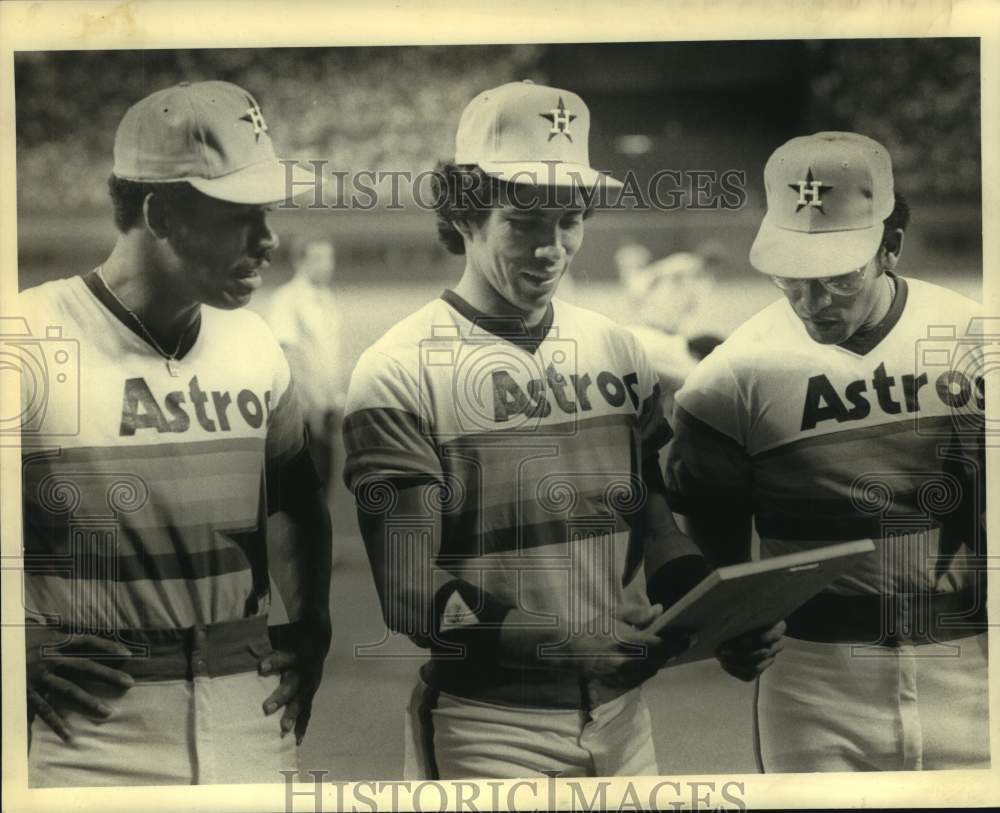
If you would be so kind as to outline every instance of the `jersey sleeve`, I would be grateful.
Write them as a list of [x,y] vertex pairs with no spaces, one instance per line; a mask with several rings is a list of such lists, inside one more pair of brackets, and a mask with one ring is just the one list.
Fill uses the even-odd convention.
[[417,482],[443,479],[442,466],[428,416],[430,411],[421,408],[421,393],[416,378],[395,359],[381,352],[370,350],[363,354],[352,376],[348,392],[343,431],[346,456],[344,475],[346,485],[353,493],[362,481],[371,477]]
[[671,428],[663,412],[662,391],[662,384],[643,347],[634,334],[628,333],[628,342],[635,364],[637,376],[638,412],[638,426],[643,460],[655,456],[671,437]]
[[750,418],[739,384],[728,359],[717,351],[698,364],[677,395],[674,412],[673,436],[667,448],[666,476],[668,499],[674,512],[690,515],[740,508],[749,509],[752,478],[750,457],[746,450],[746,429]]

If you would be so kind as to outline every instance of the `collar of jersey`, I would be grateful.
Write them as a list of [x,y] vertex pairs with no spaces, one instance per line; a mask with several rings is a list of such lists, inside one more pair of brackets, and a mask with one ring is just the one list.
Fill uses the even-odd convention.
[[440,298],[477,328],[488,332],[534,354],[545,339],[553,323],[554,309],[550,302],[542,319],[536,326],[528,328],[523,317],[512,315],[492,315],[480,311],[450,289],[445,289]]
[[[143,334],[132,316],[124,309],[120,303],[111,296],[99,280],[96,268],[90,272],[82,276],[83,282],[99,302],[120,322],[155,352],[159,355],[159,351],[150,343],[147,337]],[[200,332],[201,322],[200,312],[195,324],[188,332],[176,357],[178,361],[182,360],[192,348],[196,341]]]
[[870,352],[888,335],[898,322],[904,309],[908,293],[906,281],[892,272],[885,272],[891,277],[895,284],[895,293],[889,309],[881,321],[868,330],[856,333],[837,346],[862,357]]

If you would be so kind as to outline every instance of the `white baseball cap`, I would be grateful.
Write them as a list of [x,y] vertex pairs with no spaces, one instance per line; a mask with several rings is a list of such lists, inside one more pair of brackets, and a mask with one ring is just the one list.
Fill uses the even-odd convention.
[[591,114],[582,99],[574,92],[535,84],[529,80],[509,83],[482,92],[467,105],[461,117],[456,138],[455,164],[476,164],[486,173],[506,181],[541,186],[572,186],[590,188],[603,184],[609,187],[621,187],[622,183],[590,167],[588,144]]
[[894,209],[893,176],[889,154],[881,144],[866,136],[847,132],[820,132],[812,135],[794,138],[779,147],[768,159],[764,171],[767,211],[750,251],[750,262],[759,271],[771,275],[795,278],[819,278],[847,273],[861,267],[875,256],[881,243],[884,221]]
[[185,181],[204,194],[217,199],[242,204],[265,204],[283,201],[303,192],[301,185],[315,184],[315,175],[294,164],[291,177],[300,190],[292,194],[285,165],[276,157],[265,119],[257,102],[250,93],[236,85],[221,81],[183,82],[145,97],[127,110],[116,132],[113,174],[121,179],[139,182],[168,182]]

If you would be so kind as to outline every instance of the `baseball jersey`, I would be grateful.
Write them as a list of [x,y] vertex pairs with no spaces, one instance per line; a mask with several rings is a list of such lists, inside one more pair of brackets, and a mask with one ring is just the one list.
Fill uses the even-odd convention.
[[[610,624],[611,612],[630,593],[645,599],[644,579],[638,578],[643,556],[639,534],[630,534],[629,520],[645,496],[640,462],[660,448],[670,432],[660,410],[657,379],[632,335],[602,316],[556,299],[538,328],[526,330],[521,319],[486,316],[449,290],[390,330],[362,355],[351,379],[344,434],[347,451],[345,478],[364,511],[367,484],[383,480],[438,483],[425,515],[407,520],[399,538],[387,522],[389,557],[409,580],[420,578],[412,569],[424,567],[428,581],[434,553],[418,530],[438,511],[442,522],[438,566],[534,616],[543,627],[559,616],[577,631],[590,624]],[[593,698],[574,676],[549,669],[524,670],[476,666],[436,653],[422,675],[433,687],[462,696],[516,706],[581,707]],[[447,623],[463,624],[462,608],[445,607]]]
[[753,513],[764,557],[854,539],[872,539],[877,549],[829,589],[836,594],[951,592],[969,586],[973,573],[966,557],[982,549],[978,525],[985,497],[981,431],[984,400],[981,360],[982,326],[975,303],[951,291],[925,282],[894,277],[898,288],[886,318],[871,331],[835,346],[814,342],[784,297],[750,318],[696,368],[678,394],[674,415],[675,435],[668,450],[667,478],[672,508],[683,515],[739,509]]
[[[22,293],[19,303],[33,337],[20,344],[47,371],[41,376],[26,376],[21,395],[26,407],[21,448],[27,615],[84,629],[181,628],[266,614],[269,600],[266,546],[267,481],[304,446],[303,426],[284,356],[262,319],[248,310],[224,311],[202,305],[198,336],[172,376],[163,358],[101,302],[82,276],[50,282]],[[47,392],[37,391],[37,379],[47,378]]]
[[658,377],[662,391],[663,411],[668,418],[672,414],[675,395],[688,374],[694,369],[697,359],[690,353],[687,336],[675,333],[670,333],[647,324],[628,325],[630,331],[635,335],[646,354]]

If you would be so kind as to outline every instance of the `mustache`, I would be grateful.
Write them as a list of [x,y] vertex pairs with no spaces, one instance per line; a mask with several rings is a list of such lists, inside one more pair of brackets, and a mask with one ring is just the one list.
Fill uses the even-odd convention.
[[259,253],[252,253],[248,255],[248,260],[241,264],[249,268],[258,269],[271,263],[271,254],[270,249]]

